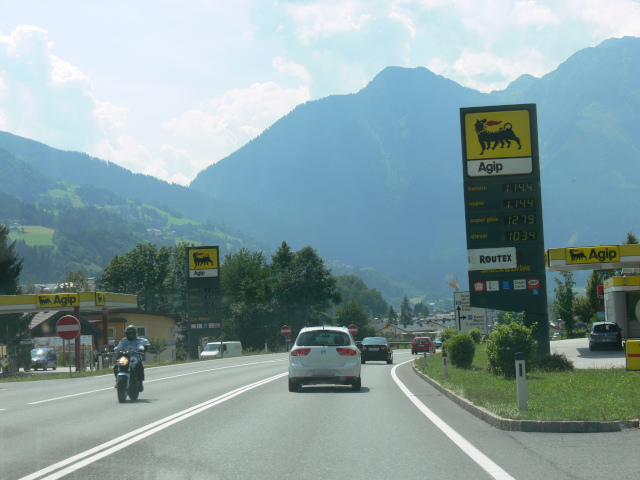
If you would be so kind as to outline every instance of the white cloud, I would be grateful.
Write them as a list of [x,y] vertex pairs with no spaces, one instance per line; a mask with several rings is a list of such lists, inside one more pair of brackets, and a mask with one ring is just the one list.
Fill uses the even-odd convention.
[[84,88],[88,92],[91,88],[91,83],[89,77],[84,74],[77,68],[68,63],[63,61],[54,55],[50,55],[51,71],[50,75],[52,82],[56,85],[63,85],[72,83],[78,85],[79,88]]
[[[203,101],[197,108],[192,109],[173,119],[162,124],[162,128],[174,137],[174,143],[178,144],[194,140],[203,142],[195,156],[205,150],[229,153],[253,138],[277,120],[288,113],[296,106],[310,99],[308,88],[303,86],[293,89],[286,89],[272,82],[257,83],[248,88],[230,90],[221,96]],[[209,163],[213,163],[227,154],[214,158],[209,157]]]
[[515,2],[514,6],[513,17],[518,25],[535,25],[538,29],[541,29],[548,25],[555,25],[561,23],[553,12],[551,8],[539,5],[535,0],[524,0]]
[[309,84],[311,78],[304,65],[302,65],[290,60],[286,60],[286,59],[280,56],[276,56],[272,62],[272,66],[278,71],[282,73],[290,75],[300,79],[304,84]]
[[289,5],[288,12],[295,25],[297,25],[296,32],[297,37],[303,44],[307,45],[321,37],[329,37],[341,33],[357,32],[363,29],[366,23],[374,18],[372,14],[362,12],[364,5],[356,1],[348,1],[344,2],[320,2],[298,5]]

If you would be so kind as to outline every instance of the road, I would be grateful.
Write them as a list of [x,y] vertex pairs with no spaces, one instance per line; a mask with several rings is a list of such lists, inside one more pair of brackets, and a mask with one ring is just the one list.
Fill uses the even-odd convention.
[[590,351],[588,338],[579,338],[577,339],[560,340],[550,341],[550,347],[551,353],[563,354],[573,361],[575,368],[626,368],[626,355],[624,350],[606,349],[598,349],[594,351]]
[[0,479],[69,479],[118,478],[153,479],[313,479],[344,478],[357,479],[390,478],[416,479],[434,476],[444,479],[517,479],[636,478],[640,437],[637,430],[597,434],[551,434],[508,432],[495,429],[455,405],[412,372],[410,351],[396,350],[394,365],[369,361],[362,369],[363,388],[355,393],[349,387],[311,386],[298,393],[287,392],[286,354],[240,357],[147,369],[146,388],[137,402],[118,403],[111,376],[0,384],[0,436],[2,443]]

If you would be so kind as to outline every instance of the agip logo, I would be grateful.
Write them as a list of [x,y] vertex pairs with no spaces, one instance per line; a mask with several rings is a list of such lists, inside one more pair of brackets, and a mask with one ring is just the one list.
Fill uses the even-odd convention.
[[67,293],[65,294],[40,294],[36,295],[36,308],[48,308],[71,307],[75,307],[79,305],[78,293]]
[[219,252],[217,247],[196,247],[187,249],[188,267],[188,274],[189,278],[202,278],[217,277],[219,269]]
[[528,110],[514,110],[512,111],[504,111],[471,113],[465,114],[465,129],[467,160],[524,157],[532,157],[530,116]]
[[607,263],[618,262],[620,258],[619,249],[617,246],[602,246],[600,247],[591,247],[569,248],[566,249],[566,258],[567,264]]

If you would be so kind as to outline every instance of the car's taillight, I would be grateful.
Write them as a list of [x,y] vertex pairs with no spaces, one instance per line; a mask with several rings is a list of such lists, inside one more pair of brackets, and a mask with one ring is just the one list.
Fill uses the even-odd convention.
[[388,351],[388,348],[386,346],[382,346],[381,349],[381,351]]
[[339,348],[336,348],[337,353],[341,355],[356,355],[357,353],[355,349],[349,348],[337,347]]
[[312,350],[309,348],[299,348],[301,349],[296,349],[291,351],[291,356],[304,356],[308,354]]

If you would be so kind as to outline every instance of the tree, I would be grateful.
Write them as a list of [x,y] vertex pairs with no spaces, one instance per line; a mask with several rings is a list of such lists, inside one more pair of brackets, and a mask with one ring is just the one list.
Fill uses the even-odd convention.
[[137,244],[133,250],[121,255],[117,255],[107,264],[101,278],[102,290],[137,295],[139,308],[150,311],[166,312],[170,310],[167,298],[169,294],[164,288],[164,281],[168,275],[171,252],[170,247],[162,246],[159,251],[154,244],[146,242]]
[[62,286],[62,291],[72,293],[83,292],[88,290],[88,280],[85,274],[84,270],[81,269],[75,272],[69,271],[65,280]]
[[331,320],[326,313],[332,306],[340,303],[341,297],[336,287],[336,280],[329,269],[325,269],[323,261],[312,247],[307,246],[294,253],[284,241],[272,258],[272,269],[274,296],[276,303],[277,313],[283,321],[289,325],[294,333],[298,331],[305,326],[323,324]]
[[[4,225],[0,223],[0,295],[16,295],[20,293],[19,280],[20,274],[22,270],[23,259],[19,257],[15,250],[15,241],[9,244],[9,229]],[[19,344],[19,339],[28,334],[29,330],[29,324],[32,316],[28,315],[24,316],[20,314],[2,314],[0,317],[0,337],[3,341],[7,341],[9,345],[15,346]]]
[[157,337],[148,338],[150,345],[148,350],[151,354],[155,356],[155,361],[158,362],[160,354],[165,351],[167,347],[166,343],[166,339]]
[[396,310],[392,307],[394,306],[389,306],[388,313],[387,311],[388,324],[392,324],[396,323],[398,316]]
[[221,288],[224,296],[222,304],[223,331],[226,338],[231,338],[242,342],[244,348],[260,349],[264,347],[265,342],[275,343],[280,327],[275,325],[273,294],[271,286],[271,271],[267,264],[266,258],[262,252],[250,252],[247,248],[242,248],[236,253],[227,255],[221,269]]
[[101,278],[101,288],[105,291],[137,295],[139,308],[146,310],[178,315],[186,319],[186,257],[184,249],[185,244],[181,244],[175,247],[162,246],[158,249],[154,244],[146,242],[139,244],[132,250],[124,254],[115,256],[106,266]]
[[626,240],[625,240],[624,244],[638,244],[639,242],[637,236],[631,231],[630,230],[627,234]]
[[349,302],[343,303],[337,307],[334,317],[334,324],[342,326],[348,326],[352,324],[356,325],[358,328],[358,332],[354,339],[361,340],[366,337],[374,336],[378,336],[376,329],[372,326],[369,323],[370,316],[363,306],[353,300]]
[[355,301],[367,309],[373,317],[383,317],[387,312],[389,306],[377,289],[369,289],[363,280],[355,274],[336,277],[336,287],[339,292],[344,302]]
[[413,312],[416,316],[421,314],[425,316],[428,316],[430,312],[429,307],[423,303],[422,302],[418,302],[418,303],[414,305]]
[[573,290],[575,283],[572,272],[564,271],[559,274],[563,277],[564,281],[556,277],[554,280],[557,285],[554,289],[555,297],[553,304],[553,309],[557,317],[563,321],[567,332],[568,333],[572,332],[575,323],[574,316],[574,310],[575,294]]
[[407,324],[411,323],[412,319],[412,311],[408,297],[405,295],[402,302],[400,309],[400,323],[406,326]]

